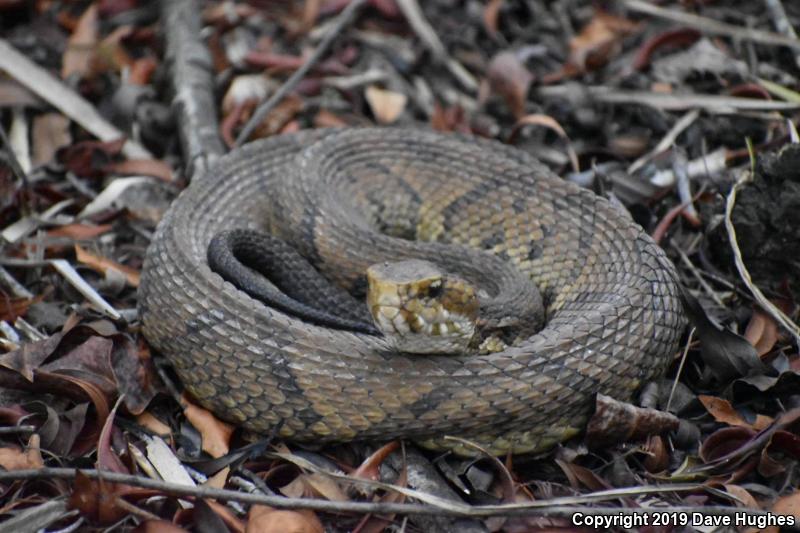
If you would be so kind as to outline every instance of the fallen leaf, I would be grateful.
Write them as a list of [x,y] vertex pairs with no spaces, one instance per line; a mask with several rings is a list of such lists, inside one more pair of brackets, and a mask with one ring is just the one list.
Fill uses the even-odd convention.
[[634,70],[641,70],[648,66],[654,53],[658,50],[664,47],[671,49],[688,46],[693,44],[701,37],[701,33],[697,30],[690,28],[678,28],[665,31],[647,40],[640,46],[632,65]]
[[734,378],[756,374],[770,374],[774,373],[761,361],[752,345],[744,338],[726,329],[720,329],[709,319],[699,302],[686,290],[681,287],[681,295],[684,309],[690,320],[697,330],[697,336],[701,342],[701,356],[705,364],[711,369],[713,378],[720,383],[725,383]]
[[224,456],[230,451],[230,439],[234,429],[231,425],[221,421],[208,411],[190,402],[185,394],[181,397],[181,403],[184,414],[192,425],[201,433],[202,439],[202,449],[208,453],[211,457],[218,458]]
[[311,473],[309,474],[302,474],[298,476],[289,483],[280,489],[281,493],[288,497],[322,498],[332,501],[349,501],[349,499],[343,490],[339,486],[334,479],[321,473]]
[[66,79],[73,75],[84,76],[90,73],[92,61],[97,50],[98,32],[98,13],[96,4],[90,4],[81,16],[75,29],[68,40],[67,46],[62,59],[61,78]]
[[80,177],[93,178],[100,178],[107,174],[106,169],[113,159],[119,155],[126,139],[122,138],[117,140],[105,142],[90,140],[74,143],[57,151],[56,160]]
[[511,51],[502,51],[494,56],[487,67],[487,76],[492,92],[498,94],[504,98],[514,117],[521,118],[525,113],[525,105],[530,87],[534,79],[533,75],[522,63],[516,54]]
[[698,395],[697,397],[701,402],[709,413],[713,416],[716,421],[733,426],[742,426],[751,428],[757,430],[762,430],[768,426],[773,422],[773,418],[762,415],[757,415],[756,421],[752,424],[748,423],[733,407],[726,399],[705,395]]
[[292,511],[288,510],[277,510],[267,506],[259,505],[253,505],[249,511],[246,533],[324,533],[324,527],[314,512],[309,510]]
[[106,233],[112,230],[113,226],[109,224],[96,225],[84,223],[68,224],[51,229],[46,232],[49,237],[66,237],[77,240],[89,240]]
[[542,114],[531,114],[518,118],[513,127],[509,139],[509,144],[513,144],[519,132],[524,126],[535,125],[544,127],[556,133],[559,137],[565,141],[567,153],[572,166],[573,172],[580,172],[578,157],[566,132],[558,122],[550,116]]
[[756,352],[760,357],[770,352],[778,340],[780,331],[777,323],[771,315],[763,311],[760,307],[756,307],[746,328],[744,336],[755,348]]
[[136,416],[137,423],[154,434],[162,437],[170,435],[172,432],[172,428],[157,418],[151,413],[148,410]]
[[6,470],[18,470],[35,469],[44,467],[44,462],[41,455],[40,444],[40,437],[36,434],[32,434],[24,451],[16,446],[0,447],[0,467]]
[[133,528],[132,533],[189,533],[189,531],[172,523],[165,520],[146,520],[134,529]]
[[366,89],[365,93],[366,99],[374,116],[379,124],[389,124],[394,122],[398,119],[405,109],[407,102],[407,95],[383,89],[376,86],[371,86]]
[[49,163],[54,160],[56,154],[59,149],[70,144],[72,140],[69,127],[70,125],[70,119],[59,113],[51,112],[38,115],[33,119],[32,141],[33,147],[33,153],[32,162],[34,166],[40,166]]
[[155,159],[140,159],[128,160],[112,163],[107,166],[106,170],[110,173],[122,175],[140,175],[156,177],[168,183],[173,181],[173,176],[172,169],[165,162]]
[[100,273],[105,274],[108,269],[115,270],[123,275],[130,286],[135,287],[139,287],[140,277],[140,273],[136,269],[123,265],[104,257],[94,254],[75,244],[76,259],[80,262],[86,265]]
[[504,1],[505,0],[489,0],[489,1],[484,8],[483,13],[483,17],[484,27],[488,35],[493,39],[497,39],[499,13]]
[[570,51],[568,63],[574,66],[581,72],[597,68],[605,64],[613,57],[619,54],[621,50],[622,39],[640,29],[641,25],[622,17],[616,16],[603,11],[597,11],[595,15],[587,25],[570,41]]
[[794,517],[799,524],[800,522],[800,490],[795,490],[794,492],[788,495],[780,497],[773,505],[771,509],[772,512],[778,515],[790,515]]

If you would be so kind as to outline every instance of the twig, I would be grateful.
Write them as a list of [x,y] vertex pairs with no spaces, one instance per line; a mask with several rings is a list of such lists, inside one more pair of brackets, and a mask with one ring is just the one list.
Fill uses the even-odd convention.
[[411,27],[437,60],[441,62],[464,87],[472,92],[477,92],[478,84],[474,77],[459,63],[448,54],[443,44],[433,28],[423,15],[417,0],[394,0]]
[[[578,511],[587,514],[616,516],[620,514],[641,515],[658,512],[690,513],[694,512],[717,516],[730,516],[740,513],[756,516],[769,516],[769,511],[720,506],[672,506],[641,508],[598,507],[571,505],[577,498],[568,497],[534,501],[521,504],[489,505],[472,506],[467,504],[446,501],[447,506],[370,502],[334,501],[253,494],[202,486],[192,487],[148,478],[91,469],[47,468],[0,472],[0,482],[42,479],[74,479],[78,472],[87,477],[97,479],[101,477],[106,483],[119,483],[158,490],[172,495],[235,501],[247,504],[261,504],[281,508],[306,509],[328,512],[353,512],[387,514],[411,514],[465,516],[515,516],[528,515],[570,517]],[[636,493],[692,491],[705,488],[700,484],[677,484],[673,486],[650,488],[644,487]],[[597,492],[594,498],[584,501],[596,501],[619,498],[621,494],[631,494],[630,488]]]
[[650,151],[633,162],[627,169],[627,174],[632,174],[642,167],[652,159],[672,146],[675,142],[678,136],[698,118],[700,112],[695,108],[682,116],[673,126],[655,147]]
[[641,0],[621,0],[623,5],[634,11],[673,21],[698,30],[705,34],[721,35],[767,45],[786,46],[800,51],[800,40],[775,33],[749,28],[745,28],[717,21],[713,19],[692,14],[663,8]]
[[745,265],[739,248],[734,225],[731,217],[738,191],[753,179],[753,171],[745,171],[733,186],[726,199],[725,220],[725,225],[737,269],[743,281],[752,294],[757,303],[788,331],[794,336],[796,345],[800,347],[800,328],[776,306],[770,301],[754,283]]
[[[125,134],[110,123],[98,113],[94,106],[45,70],[19,52],[4,39],[0,39],[0,70],[6,71],[10,76],[59,110],[82,127],[103,141],[110,141],[125,137]],[[129,158],[153,158],[147,149],[135,141],[128,139],[121,150]]]
[[214,160],[226,151],[219,136],[216,101],[213,92],[214,83],[212,61],[208,48],[200,37],[200,15],[197,2],[190,0],[169,0],[161,3],[161,13],[162,23],[166,29],[165,34],[166,47],[165,58],[169,66],[170,82],[173,100],[172,105],[175,110],[187,175],[191,177],[204,171]]
[[727,114],[749,110],[772,111],[786,111],[800,109],[800,103],[763,100],[759,99],[701,94],[672,94],[641,91],[620,90],[606,86],[580,86],[576,84],[565,84],[541,87],[536,90],[537,96],[545,98],[564,98],[580,102],[587,101],[594,101],[606,103],[627,105],[636,104],[646,105],[663,110],[676,111],[700,108],[712,113]]
[[[766,5],[774,22],[776,28],[779,33],[789,38],[797,40],[797,35],[791,23],[788,18],[782,3],[781,0],[765,0]],[[795,52],[795,61],[796,65],[800,66],[800,53]]]
[[338,16],[329,31],[302,66],[295,71],[267,101],[261,104],[236,138],[235,146],[241,146],[248,139],[255,129],[263,120],[269,112],[285,98],[305,76],[320,60],[343,30],[351,21],[367,0],[353,0]]
[[21,182],[25,194],[24,198],[25,204],[24,203],[25,210],[29,210],[27,203],[29,199],[29,193],[30,187],[26,172],[23,169],[12,146],[6,131],[1,122],[0,125],[0,139],[5,150],[8,163],[13,173]]
[[31,425],[22,425],[20,426],[10,426],[0,427],[0,435],[7,435],[23,433],[25,434],[30,433],[36,432],[37,428]]
[[672,400],[685,364],[690,346],[692,342],[695,331],[694,327],[691,328],[685,347],[683,351],[677,372],[672,384],[672,385],[664,411],[669,412]]

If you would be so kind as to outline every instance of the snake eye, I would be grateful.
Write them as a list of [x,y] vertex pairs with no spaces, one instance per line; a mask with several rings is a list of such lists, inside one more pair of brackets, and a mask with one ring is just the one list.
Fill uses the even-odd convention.
[[443,289],[441,281],[435,281],[429,285],[428,292],[428,297],[433,298],[437,298],[442,295]]

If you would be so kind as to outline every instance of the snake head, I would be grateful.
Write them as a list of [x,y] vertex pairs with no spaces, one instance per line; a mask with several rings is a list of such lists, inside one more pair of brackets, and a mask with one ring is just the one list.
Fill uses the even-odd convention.
[[478,298],[473,287],[461,278],[448,275],[431,262],[420,260],[407,260],[395,262],[376,264],[367,269],[367,303],[375,324],[399,352],[427,354],[452,354],[466,351],[476,332],[479,308]]

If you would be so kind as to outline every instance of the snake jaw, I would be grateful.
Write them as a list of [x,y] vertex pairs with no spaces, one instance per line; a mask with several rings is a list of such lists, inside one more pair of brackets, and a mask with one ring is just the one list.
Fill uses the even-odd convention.
[[467,351],[476,332],[478,320],[478,300],[473,287],[461,279],[446,276],[432,263],[418,259],[373,265],[367,271],[368,288],[367,303],[376,325],[399,352],[423,354],[458,354]]

